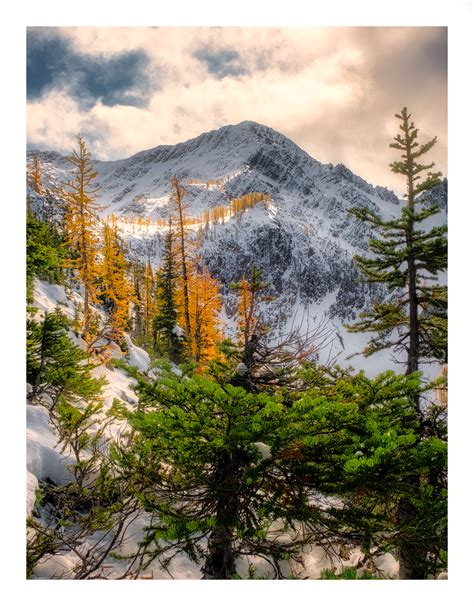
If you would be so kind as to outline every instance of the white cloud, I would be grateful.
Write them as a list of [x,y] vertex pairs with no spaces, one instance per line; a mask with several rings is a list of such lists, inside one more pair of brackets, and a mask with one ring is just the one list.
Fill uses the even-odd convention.
[[[430,69],[424,46],[440,33],[432,28],[414,31],[410,28],[190,28],[62,28],[61,33],[69,38],[77,51],[106,56],[122,51],[143,50],[150,59],[149,76],[153,86],[147,107],[107,106],[98,101],[89,111],[81,111],[73,99],[58,91],[50,91],[39,100],[28,104],[28,137],[31,144],[50,149],[70,150],[76,132],[94,135],[90,147],[97,157],[106,158],[124,157],[143,149],[162,144],[173,144],[226,124],[249,120],[258,121],[284,133],[322,162],[342,162],[369,181],[400,188],[399,180],[389,173],[388,164],[394,157],[387,145],[397,128],[392,119],[393,113],[405,105],[412,109],[422,132],[440,139],[435,158],[444,170],[446,163],[446,84],[434,70],[419,74],[417,87],[416,59]],[[215,54],[231,50],[239,53],[245,73],[220,79],[208,71],[206,63],[198,60],[194,54],[202,47]],[[401,50],[409,55],[411,64],[400,65]]]
[[28,121],[27,128],[29,140],[33,146],[37,145],[49,149],[57,149],[62,150],[69,149],[74,136],[82,129],[82,125],[88,120],[87,114],[81,112],[76,102],[64,93],[59,91],[50,90],[40,99],[33,101],[27,104]]

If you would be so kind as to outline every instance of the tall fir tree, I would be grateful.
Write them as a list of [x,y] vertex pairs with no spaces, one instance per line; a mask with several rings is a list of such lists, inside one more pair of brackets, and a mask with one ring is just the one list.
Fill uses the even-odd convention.
[[405,107],[396,117],[401,121],[400,128],[403,134],[398,134],[390,147],[401,151],[401,160],[390,165],[393,172],[406,177],[406,202],[398,219],[384,220],[374,212],[364,208],[355,208],[349,211],[359,219],[369,224],[377,235],[370,242],[371,257],[355,257],[366,281],[385,284],[392,294],[389,301],[374,303],[370,311],[361,315],[361,320],[348,329],[353,332],[372,332],[376,335],[371,339],[364,353],[370,355],[386,348],[394,348],[397,353],[405,352],[407,374],[417,371],[421,361],[437,359],[444,364],[447,356],[447,340],[446,287],[438,283],[438,278],[447,268],[447,251],[446,224],[425,229],[426,220],[439,213],[439,207],[429,203],[429,191],[440,183],[440,172],[430,172],[435,163],[423,164],[418,160],[436,144],[436,137],[423,144],[418,143],[418,130],[410,120],[411,116]]
[[177,273],[174,249],[174,236],[170,220],[169,229],[164,238],[163,257],[161,266],[157,272],[156,277],[156,314],[153,320],[154,345],[155,349],[163,348],[173,362],[177,363],[181,360],[182,352],[182,342],[178,332],[178,319],[175,282],[177,278]]
[[133,294],[132,330],[133,336],[135,338],[141,338],[143,331],[142,305],[143,291],[143,284],[144,266],[137,258],[133,258],[130,265]]
[[64,183],[65,225],[68,244],[77,254],[69,260],[70,267],[76,270],[84,288],[84,307],[82,333],[84,340],[89,341],[91,336],[92,306],[97,300],[97,256],[99,245],[99,239],[96,231],[97,221],[96,211],[100,208],[96,201],[96,195],[100,188],[95,185],[94,181],[98,174],[95,170],[91,161],[91,156],[82,137],[77,135],[78,148],[67,159],[74,167],[72,177]]
[[155,288],[155,276],[149,258],[144,268],[143,297],[142,301],[143,305],[144,331],[145,341],[148,343],[152,337],[153,331],[153,319],[156,313]]
[[[389,146],[401,152],[401,159],[390,164],[392,172],[406,177],[406,202],[398,219],[385,220],[366,208],[357,208],[350,210],[356,217],[369,224],[377,235],[370,242],[370,249],[374,256],[368,258],[357,256],[356,260],[366,281],[385,284],[392,296],[388,301],[376,302],[368,312],[361,314],[361,319],[348,330],[355,332],[372,332],[376,335],[371,338],[364,354],[369,355],[390,347],[398,354],[403,353],[406,373],[410,375],[419,370],[420,362],[436,360],[444,364],[447,358],[447,288],[437,281],[447,266],[447,225],[426,227],[426,221],[438,213],[440,209],[429,201],[429,193],[440,181],[440,172],[432,172],[435,163],[423,164],[420,158],[429,152],[436,143],[436,137],[421,145],[418,141],[418,131],[405,107],[400,114],[396,114],[401,132]],[[421,469],[405,469],[404,482],[406,487],[405,494],[398,500],[396,514],[400,537],[397,543],[400,566],[400,578],[417,579],[426,577],[432,545],[437,539],[429,534],[420,542],[420,533],[413,530],[420,519],[421,496],[426,488]],[[420,446],[433,431],[429,427],[425,411],[421,407],[419,394],[413,394],[410,422],[414,426],[415,445]],[[430,491],[436,485],[442,486],[446,469],[441,466],[430,473]]]

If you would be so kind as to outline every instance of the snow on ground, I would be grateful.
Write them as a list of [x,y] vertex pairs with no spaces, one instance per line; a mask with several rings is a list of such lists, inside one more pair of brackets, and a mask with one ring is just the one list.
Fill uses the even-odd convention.
[[147,352],[143,349],[133,344],[133,343],[129,336],[124,332],[124,338],[126,342],[128,349],[128,353],[127,357],[130,365],[137,367],[140,371],[145,372],[149,368],[150,364],[150,358]]
[[27,496],[26,511],[26,515],[28,518],[31,514],[34,507],[35,502],[36,498],[36,491],[39,485],[38,479],[36,475],[35,475],[27,469]]
[[126,372],[119,368],[115,368],[111,369],[100,365],[95,371],[94,374],[105,378],[107,382],[102,391],[105,403],[112,402],[115,397],[129,403],[134,403],[138,401],[137,397],[131,386],[137,382],[134,379],[128,376]]
[[36,279],[35,284],[34,295],[35,307],[43,311],[54,311],[57,305],[69,306],[69,303],[64,285],[57,285],[48,283],[48,282]]
[[[58,438],[49,421],[49,413],[46,407],[39,405],[27,405],[27,469],[39,481],[48,478],[60,485],[64,484],[71,480],[72,476],[66,466],[73,463],[73,459],[62,455],[57,447]],[[28,483],[28,490],[33,490],[34,482],[30,477]],[[28,498],[32,498],[30,492]]]
[[72,552],[67,555],[55,555],[43,560],[36,566],[35,570],[34,579],[67,579],[72,577],[74,567],[80,563],[80,558]]
[[[70,319],[74,318],[76,308],[82,306],[84,302],[83,297],[81,293],[81,289],[73,290],[66,290],[65,285],[57,285],[35,278],[34,285],[34,306],[38,311],[35,317],[43,316],[44,312],[52,313],[58,308]],[[105,317],[103,311],[96,307],[95,310],[101,317]]]

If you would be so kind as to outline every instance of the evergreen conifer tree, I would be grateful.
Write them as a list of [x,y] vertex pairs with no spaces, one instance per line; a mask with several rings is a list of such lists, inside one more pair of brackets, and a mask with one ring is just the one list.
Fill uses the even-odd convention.
[[29,398],[33,402],[44,394],[48,395],[51,400],[51,406],[55,407],[61,398],[73,404],[81,399],[93,399],[99,395],[103,384],[102,380],[96,379],[91,376],[93,365],[86,362],[87,354],[72,342],[67,335],[68,320],[60,310],[53,313],[46,312],[43,323],[39,323],[31,319],[27,320],[27,381],[33,386]]
[[176,363],[180,361],[182,352],[182,343],[177,331],[177,323],[178,319],[175,282],[177,278],[177,272],[174,251],[174,235],[170,222],[169,229],[164,238],[164,244],[162,264],[157,273],[156,280],[156,314],[153,320],[154,344],[155,348],[162,345],[172,361]]
[[133,303],[134,303],[132,316],[133,320],[132,327],[133,337],[141,339],[143,335],[143,307],[142,303],[143,297],[143,288],[144,266],[137,258],[133,258],[131,262],[131,274],[133,293]]
[[[343,542],[353,547],[360,545],[368,556],[396,547],[408,535],[419,550],[432,534],[429,569],[434,574],[443,566],[443,549],[446,544],[446,486],[431,482],[430,473],[446,466],[446,450],[442,440],[434,437],[418,443],[412,416],[412,398],[421,391],[418,376],[397,376],[390,372],[371,380],[360,374],[352,378],[347,372],[318,381],[304,393],[293,392],[286,403],[279,394],[253,393],[229,383],[218,383],[205,376],[177,377],[171,373],[150,383],[138,376],[139,410],[124,413],[135,431],[130,445],[118,444],[111,450],[114,464],[130,482],[132,490],[152,517],[137,555],[147,564],[156,558],[166,569],[173,557],[184,551],[194,562],[202,564],[203,579],[230,579],[236,574],[236,559],[242,554],[262,556],[274,566],[276,579],[282,576],[280,561],[300,557],[302,547],[308,543],[325,546]],[[400,530],[394,514],[402,497],[418,503],[418,516]],[[407,477],[416,468],[424,480],[416,490],[405,482]]]
[[258,443],[270,437],[282,423],[283,408],[280,402],[265,394],[251,394],[238,387],[218,384],[203,377],[195,376],[184,381],[172,375],[151,385],[140,382],[141,413],[126,414],[134,430],[134,440],[129,449],[120,444],[112,451],[113,459],[133,481],[133,490],[153,517],[142,542],[141,557],[145,563],[157,558],[166,567],[173,557],[183,551],[194,561],[203,563],[203,579],[231,579],[236,573],[236,559],[240,553],[259,554],[278,560],[295,554],[304,541],[300,538],[276,542],[266,535],[272,520],[283,517],[285,511],[292,519],[297,503],[303,507],[300,494],[292,493],[284,477],[267,473],[269,456],[263,456]]
[[148,259],[144,269],[143,294],[142,304],[143,304],[144,335],[146,343],[149,343],[153,332],[153,320],[156,311],[155,306],[155,297],[156,293],[155,284],[155,278],[151,264],[150,259]]
[[[406,202],[398,219],[385,220],[366,208],[357,208],[350,210],[354,215],[371,226],[377,235],[370,242],[371,258],[355,257],[366,281],[385,284],[392,296],[389,301],[374,302],[371,310],[362,314],[359,322],[348,329],[354,332],[372,332],[376,334],[370,340],[364,354],[369,355],[386,348],[392,348],[397,353],[403,353],[407,376],[418,371],[421,362],[435,360],[445,363],[447,354],[447,289],[437,281],[447,265],[447,251],[446,226],[425,227],[428,220],[439,212],[439,208],[429,202],[429,191],[440,182],[440,173],[431,171],[435,163],[423,164],[420,158],[430,151],[436,142],[436,137],[421,145],[418,141],[418,131],[406,109],[395,115],[400,121],[400,132],[390,146],[401,152],[401,159],[390,164],[392,171],[406,177]],[[423,530],[420,523],[424,503],[422,495],[428,491],[442,490],[446,472],[444,465],[431,468],[427,484],[422,466],[411,465],[417,448],[422,448],[431,435],[439,433],[439,427],[430,427],[426,413],[421,407],[419,394],[414,393],[412,401],[411,419],[414,435],[412,451],[398,481],[404,483],[405,492],[397,501],[396,515],[398,526],[398,552],[400,564],[400,578],[425,578],[429,571],[429,561],[438,537]],[[445,499],[438,513],[442,515]]]
[[33,280],[35,276],[57,284],[62,284],[64,279],[64,271],[66,263],[66,250],[63,236],[58,231],[55,226],[36,217],[32,210],[27,208],[26,258],[27,288],[27,299],[32,302],[33,294]]
[[406,202],[398,219],[384,220],[368,208],[353,208],[350,212],[373,228],[377,235],[370,242],[371,257],[355,257],[366,281],[385,284],[392,294],[391,300],[373,303],[371,311],[361,314],[361,320],[348,329],[353,332],[372,332],[376,335],[371,339],[364,353],[368,356],[387,347],[406,354],[406,374],[417,371],[421,360],[437,359],[444,364],[447,354],[446,288],[438,283],[439,276],[447,267],[446,225],[425,228],[425,221],[439,212],[439,208],[429,203],[429,191],[440,182],[440,173],[430,172],[435,163],[424,164],[419,160],[436,144],[436,137],[423,144],[418,143],[418,130],[410,120],[411,116],[405,107],[396,117],[401,121],[399,134],[390,146],[401,152],[401,160],[390,164],[392,171],[406,177]]

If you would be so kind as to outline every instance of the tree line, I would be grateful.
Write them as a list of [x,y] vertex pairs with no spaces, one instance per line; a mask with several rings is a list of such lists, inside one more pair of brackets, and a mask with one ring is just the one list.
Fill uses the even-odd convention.
[[[260,192],[250,192],[239,197],[231,199],[229,205],[219,205],[207,208],[198,216],[185,216],[185,225],[199,226],[204,229],[208,229],[211,224],[223,223],[226,219],[240,215],[245,211],[253,207],[260,202],[270,202],[271,196],[268,194]],[[168,226],[168,220],[164,218],[157,218],[154,220],[149,216],[145,217],[131,213],[120,217],[113,213],[108,216],[108,221],[114,225],[123,224],[148,228],[155,226],[160,229],[166,229]]]

